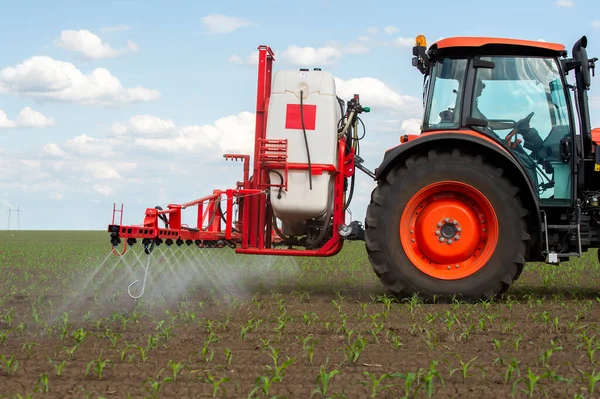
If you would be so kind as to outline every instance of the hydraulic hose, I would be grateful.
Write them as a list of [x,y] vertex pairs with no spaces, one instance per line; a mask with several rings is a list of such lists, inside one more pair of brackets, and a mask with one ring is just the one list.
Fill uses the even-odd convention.
[[[165,226],[165,228],[168,228],[169,224],[168,220],[165,214],[159,214],[158,217],[160,219],[164,222]],[[155,209],[161,211],[164,209],[160,206],[155,206]]]
[[312,189],[312,171],[311,164],[310,153],[305,126],[304,120],[303,105],[303,92],[301,89],[300,94],[300,105],[301,121],[304,138],[306,147],[306,151],[308,160],[309,185],[311,191]]
[[324,237],[328,228],[331,226],[331,215],[333,211],[333,206],[328,206],[325,217],[324,221],[323,226],[319,235],[312,245],[308,246],[307,245],[307,249],[313,249],[315,248],[320,244]]

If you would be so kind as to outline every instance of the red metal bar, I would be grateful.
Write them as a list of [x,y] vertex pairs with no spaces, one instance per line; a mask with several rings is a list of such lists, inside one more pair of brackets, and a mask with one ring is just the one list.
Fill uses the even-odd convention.
[[199,203],[198,205],[197,218],[197,222],[196,226],[199,228],[201,228],[203,224],[204,216],[204,205],[203,203]]
[[230,239],[232,234],[233,210],[233,194],[234,190],[230,189],[226,190],[227,201],[226,212],[227,217],[226,220],[226,226],[225,235],[227,239]]
[[[272,73],[272,63],[274,59],[274,55],[272,51],[269,47],[262,45],[258,47],[259,53],[258,76],[256,111],[255,139],[253,180],[250,187],[253,188],[260,188],[264,182],[265,174],[261,167],[260,153],[261,147],[259,143],[265,139],[267,100],[270,96]],[[259,199],[253,198],[250,200],[251,204],[251,210],[249,224],[249,231],[250,247],[264,248],[264,215],[266,204],[266,200],[262,195]]]
[[[221,192],[219,190],[215,190],[212,195],[207,196],[187,203],[182,204],[181,207],[184,209],[216,198],[220,196]],[[219,192],[216,195],[215,192]]]
[[[171,213],[169,219],[169,225],[170,229],[176,230],[180,230],[181,228],[181,207],[182,206],[178,205],[169,204],[168,209]],[[157,212],[160,214],[161,212],[162,211]]]

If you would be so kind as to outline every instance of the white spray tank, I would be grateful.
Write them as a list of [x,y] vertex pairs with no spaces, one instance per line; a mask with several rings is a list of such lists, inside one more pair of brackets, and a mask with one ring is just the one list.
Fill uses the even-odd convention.
[[[338,168],[337,149],[337,132],[338,124],[342,116],[336,93],[333,74],[316,69],[312,70],[302,69],[279,71],[275,73],[271,87],[266,134],[266,139],[287,139],[287,162],[307,164],[309,154],[312,165],[332,165]],[[283,188],[279,199],[279,189],[273,188],[270,197],[275,216],[282,221],[282,233],[287,236],[302,235],[306,233],[306,220],[320,217],[333,207],[334,176],[327,172],[312,175],[312,191],[309,186],[309,170],[287,170],[287,191]],[[284,169],[270,172],[271,182],[277,184],[281,183],[281,177],[285,178]],[[300,107],[301,90],[302,92],[302,114]],[[301,114],[305,118],[303,131]],[[308,155],[305,140],[304,131],[308,145]]]

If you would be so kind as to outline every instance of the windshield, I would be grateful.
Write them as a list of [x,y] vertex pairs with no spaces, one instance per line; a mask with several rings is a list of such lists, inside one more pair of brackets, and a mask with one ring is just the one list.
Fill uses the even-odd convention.
[[492,61],[494,68],[476,68],[471,116],[487,122],[486,130],[507,144],[513,153],[520,158],[538,187],[540,198],[568,199],[570,187],[561,185],[566,181],[563,177],[556,179],[558,171],[570,170],[570,166],[560,158],[560,140],[570,136],[567,101],[557,61],[553,58],[523,57],[481,57],[486,61]]
[[[558,68],[554,59],[519,57],[481,57],[485,60],[495,63],[495,68],[478,68],[475,85],[474,100],[471,111],[473,117],[484,119],[489,121],[500,120],[518,121],[534,111],[534,115],[529,123],[539,131],[548,133],[557,126],[568,126],[566,103]],[[501,125],[490,123],[491,130],[498,130],[497,126]]]
[[429,94],[430,98],[428,106],[425,111],[424,129],[455,129],[460,127],[460,92],[462,89],[466,71],[466,59],[445,59],[439,62],[436,62],[432,70],[432,80],[430,83]]

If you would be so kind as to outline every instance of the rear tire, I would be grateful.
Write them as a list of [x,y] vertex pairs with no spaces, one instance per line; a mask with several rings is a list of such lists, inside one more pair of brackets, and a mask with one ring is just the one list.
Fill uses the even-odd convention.
[[450,152],[431,150],[425,155],[415,155],[398,164],[382,179],[372,193],[371,202],[367,209],[365,224],[365,240],[368,255],[374,271],[390,292],[397,297],[406,297],[417,294],[423,299],[449,300],[454,297],[470,302],[480,299],[489,299],[506,292],[523,269],[528,242],[527,215],[519,196],[519,189],[503,176],[503,169],[485,163],[481,155],[472,156],[455,149]]

